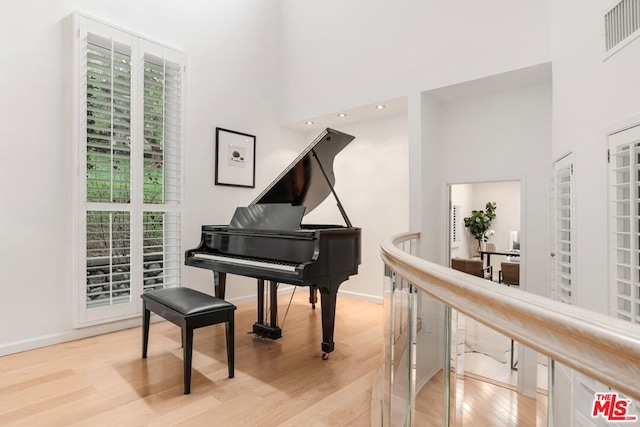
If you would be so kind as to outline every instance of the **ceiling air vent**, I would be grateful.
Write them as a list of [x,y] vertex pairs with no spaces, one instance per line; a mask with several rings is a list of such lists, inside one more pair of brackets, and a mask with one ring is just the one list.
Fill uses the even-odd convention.
[[606,13],[605,18],[606,52],[610,52],[615,48],[631,41],[634,37],[629,37],[634,34],[638,36],[640,25],[640,0],[622,0]]

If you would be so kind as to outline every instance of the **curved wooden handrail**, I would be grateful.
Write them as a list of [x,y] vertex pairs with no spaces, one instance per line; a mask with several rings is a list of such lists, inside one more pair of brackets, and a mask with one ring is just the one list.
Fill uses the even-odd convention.
[[420,233],[404,233],[383,241],[381,245],[381,256],[386,265],[399,276],[437,300],[523,344],[636,400],[640,400],[640,325],[606,316],[595,312],[562,303],[517,289],[505,286],[497,286],[485,280],[429,262],[407,253],[396,247],[403,242],[419,238]]

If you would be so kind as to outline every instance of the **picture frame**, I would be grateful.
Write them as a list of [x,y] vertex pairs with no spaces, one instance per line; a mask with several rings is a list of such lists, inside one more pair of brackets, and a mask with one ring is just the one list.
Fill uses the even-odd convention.
[[256,136],[227,129],[216,127],[216,150],[215,185],[219,185],[251,188],[255,188],[255,158]]

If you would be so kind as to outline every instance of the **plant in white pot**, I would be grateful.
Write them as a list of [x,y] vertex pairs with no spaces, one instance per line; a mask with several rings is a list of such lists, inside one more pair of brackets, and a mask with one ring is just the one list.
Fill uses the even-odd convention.
[[491,223],[496,217],[495,210],[496,212],[496,202],[487,202],[484,210],[472,210],[471,216],[464,218],[465,227],[468,228],[471,234],[478,242],[478,250],[481,250],[482,244],[488,240],[488,232],[490,229]]

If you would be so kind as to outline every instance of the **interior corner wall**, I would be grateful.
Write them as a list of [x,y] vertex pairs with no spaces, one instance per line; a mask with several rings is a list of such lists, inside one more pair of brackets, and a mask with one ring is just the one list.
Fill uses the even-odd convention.
[[[72,288],[80,284],[72,283],[72,204],[70,192],[72,177],[71,57],[72,35],[71,15],[75,9],[120,27],[184,51],[187,55],[187,71],[184,139],[185,147],[185,173],[183,231],[183,249],[195,247],[200,242],[200,224],[227,223],[234,207],[249,203],[308,143],[300,133],[281,129],[278,119],[279,101],[280,2],[259,2],[248,0],[197,2],[158,1],[153,3],[118,0],[85,2],[80,0],[27,0],[18,2],[3,2],[0,10],[2,50],[0,116],[4,126],[3,142],[0,146],[0,183],[3,200],[0,215],[0,267],[3,296],[0,302],[0,323],[12,326],[0,328],[0,355],[139,324],[139,320],[80,329],[72,328]],[[221,127],[257,135],[256,189],[233,189],[214,185],[215,127]],[[212,292],[211,272],[183,267],[183,284]],[[254,286],[240,286],[227,291],[232,298],[256,293]]]
[[443,133],[443,110],[441,104],[423,93],[420,97],[420,114],[418,118],[421,133],[417,142],[420,146],[419,183],[420,190],[419,199],[420,210],[417,212],[418,218],[415,222],[419,224],[417,231],[421,231],[420,248],[420,257],[429,261],[448,266],[448,256],[447,252],[449,231],[448,226],[448,194],[442,180]]

